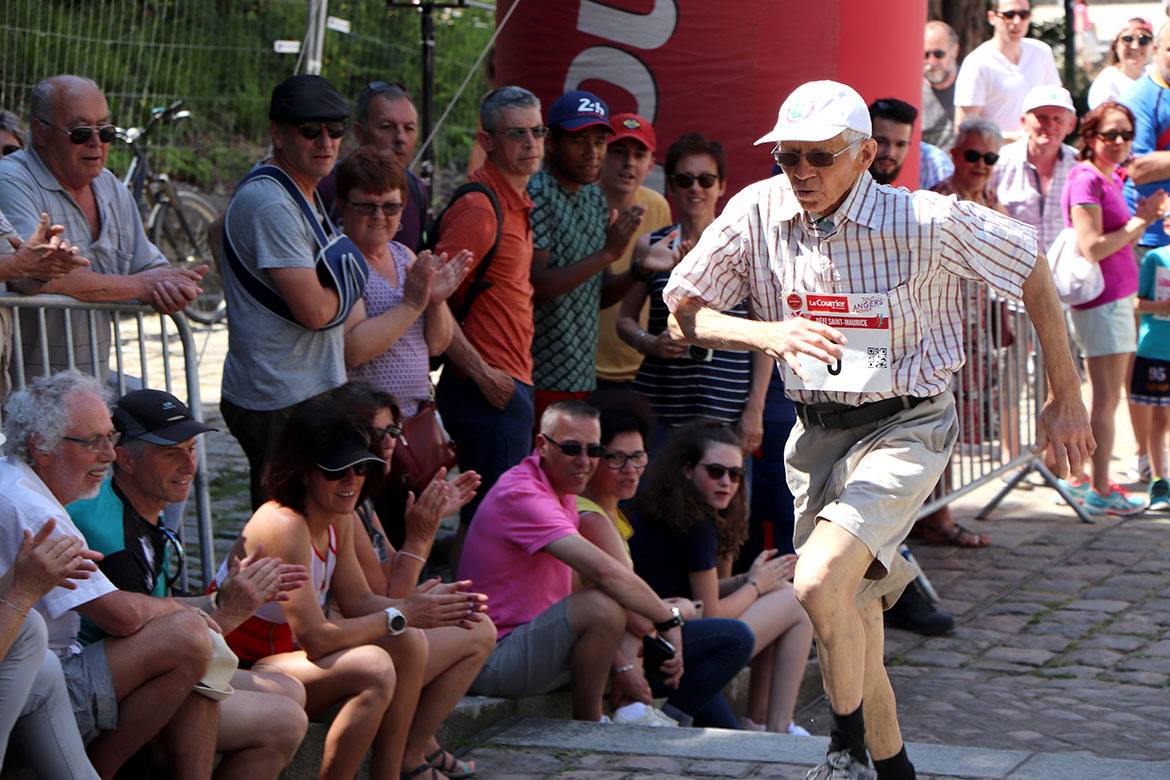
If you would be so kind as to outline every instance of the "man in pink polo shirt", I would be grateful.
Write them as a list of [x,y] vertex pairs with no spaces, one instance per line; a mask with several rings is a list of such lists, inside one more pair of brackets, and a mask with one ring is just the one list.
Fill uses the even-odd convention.
[[[586,487],[605,449],[600,443],[599,411],[582,401],[571,399],[551,403],[542,416],[534,453],[503,474],[483,500],[469,529],[458,577],[472,580],[489,598],[489,613],[499,632],[497,645],[469,692],[478,695],[520,697],[549,692],[573,680],[573,718],[594,721],[601,719],[604,689],[626,625],[626,608],[646,618],[676,649],[676,656],[661,668],[668,685],[676,686],[683,673],[681,618],[678,608],[667,605],[631,570],[580,535],[575,496]],[[571,578],[574,570],[597,585],[573,595]]]

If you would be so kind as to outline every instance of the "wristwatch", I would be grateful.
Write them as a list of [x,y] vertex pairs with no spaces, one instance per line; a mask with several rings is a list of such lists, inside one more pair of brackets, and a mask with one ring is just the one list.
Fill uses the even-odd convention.
[[394,607],[385,608],[387,627],[388,633],[392,636],[396,636],[402,633],[407,627],[407,622],[405,616],[400,610]]
[[640,259],[638,258],[631,258],[631,262],[629,267],[631,278],[637,282],[646,282],[650,280],[653,274],[651,273],[644,273],[641,268]]
[[681,612],[677,606],[671,606],[670,610],[672,614],[671,618],[662,622],[654,623],[654,627],[657,632],[661,634],[674,628],[682,626],[684,622]]

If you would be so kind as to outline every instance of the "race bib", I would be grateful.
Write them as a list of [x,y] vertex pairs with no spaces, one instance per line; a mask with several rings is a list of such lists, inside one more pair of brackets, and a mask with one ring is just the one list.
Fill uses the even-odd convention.
[[831,294],[819,293],[786,292],[782,294],[784,319],[799,317],[831,326],[843,334],[849,343],[843,347],[843,356],[833,364],[826,364],[808,355],[798,355],[800,364],[811,379],[807,383],[796,376],[785,362],[781,362],[785,387],[791,389],[860,393],[886,392],[892,388],[892,363],[889,306],[888,296],[880,293]]

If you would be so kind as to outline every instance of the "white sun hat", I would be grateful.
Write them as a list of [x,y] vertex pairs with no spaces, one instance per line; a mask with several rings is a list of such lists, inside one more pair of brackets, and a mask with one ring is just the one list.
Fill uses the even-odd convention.
[[851,87],[834,81],[823,80],[805,83],[793,91],[785,100],[779,110],[776,124],[770,133],[760,138],[754,145],[787,141],[820,142],[837,136],[846,129],[852,129],[868,136],[872,136],[872,124],[867,105],[858,93]]

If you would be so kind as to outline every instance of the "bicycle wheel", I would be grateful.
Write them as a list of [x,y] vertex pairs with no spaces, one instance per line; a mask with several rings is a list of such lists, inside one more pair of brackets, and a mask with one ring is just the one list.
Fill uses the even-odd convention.
[[209,244],[207,229],[217,216],[215,208],[200,196],[190,192],[175,192],[179,202],[174,204],[167,202],[156,204],[148,221],[150,239],[174,266],[192,268],[207,264],[208,270],[200,283],[203,293],[184,310],[188,317],[202,324],[214,324],[225,318],[226,310],[222,282],[217,265]]

